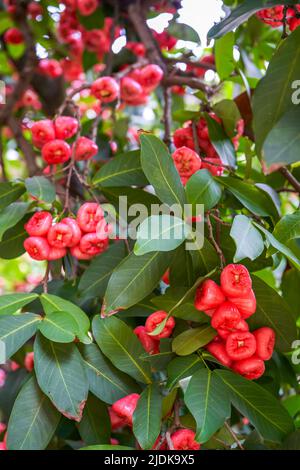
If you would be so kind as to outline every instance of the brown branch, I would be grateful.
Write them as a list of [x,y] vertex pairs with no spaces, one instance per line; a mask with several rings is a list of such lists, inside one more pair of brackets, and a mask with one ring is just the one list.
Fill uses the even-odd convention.
[[211,214],[207,213],[207,224],[209,235],[209,239],[213,245],[219,257],[220,261],[220,265],[222,269],[224,268],[225,264],[226,264],[225,259],[223,252],[221,248],[217,242],[214,237],[212,223],[211,225],[210,215]]
[[36,157],[32,145],[27,141],[23,135],[22,131],[21,124],[17,119],[11,116],[8,121],[8,125],[13,133],[17,143],[21,150],[23,154],[26,161],[27,166],[29,175],[31,176],[35,174],[40,170],[36,162]]
[[3,148],[2,137],[0,134],[0,157],[1,175],[1,181],[7,181],[7,177],[6,172],[4,159],[3,152]]
[[234,432],[229,424],[225,421],[224,425],[225,425],[226,428],[233,438],[236,443],[240,449],[241,450],[245,450],[241,443],[240,442],[240,441]]
[[279,171],[291,185],[291,187],[292,185],[299,194],[300,192],[300,184],[298,181],[287,168],[283,167],[279,169]]
[[180,56],[182,57],[174,58],[164,58],[167,63],[173,64],[175,65],[179,63],[183,63],[191,66],[197,68],[199,68],[207,70],[214,70],[215,72],[216,68],[215,65],[199,61],[197,62],[186,57]]
[[198,78],[181,75],[175,75],[173,76],[166,77],[164,81],[164,84],[168,86],[178,85],[181,86],[183,85],[188,86],[191,88],[201,90],[205,92],[208,96],[211,96],[214,92],[214,90],[210,87],[205,84],[202,80]]

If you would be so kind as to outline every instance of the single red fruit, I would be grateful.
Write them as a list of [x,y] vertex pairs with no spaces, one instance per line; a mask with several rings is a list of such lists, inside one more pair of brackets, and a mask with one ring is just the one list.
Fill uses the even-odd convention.
[[51,246],[50,245],[50,250],[48,256],[48,261],[60,259],[66,256],[67,252],[66,248],[59,248]]
[[140,83],[146,92],[149,93],[156,88],[159,84],[163,77],[163,71],[158,65],[154,64],[149,64],[141,69],[140,76]]
[[236,361],[245,359],[249,358],[255,354],[256,348],[256,340],[253,334],[249,332],[234,332],[236,333],[231,333],[228,337],[226,341],[226,350],[228,355],[231,359]]
[[121,99],[125,101],[129,100],[130,101],[143,94],[143,89],[141,85],[135,80],[129,77],[123,77],[121,81]]
[[4,34],[4,40],[6,44],[16,45],[20,44],[24,42],[24,38],[22,33],[19,29],[12,27],[14,28],[9,28]]
[[28,221],[24,226],[25,229],[30,236],[43,236],[47,234],[52,224],[52,217],[50,213],[46,211],[42,211],[40,212],[36,212]]
[[[168,314],[164,311],[157,311],[150,315],[147,319],[145,324],[146,330],[148,333],[152,333],[156,328],[159,324],[160,324],[166,319],[167,315]],[[163,329],[158,335],[152,336],[152,338],[159,339],[165,338],[169,337],[172,333],[175,326],[175,321],[173,317],[169,317]]]
[[107,249],[109,243],[109,239],[99,239],[96,233],[88,233],[84,235],[83,235],[80,241],[79,247],[82,252],[93,256],[97,255],[101,253]]
[[211,322],[211,326],[216,329],[231,329],[235,328],[240,321],[241,317],[240,313],[236,306],[230,302],[226,301],[221,304],[217,309],[213,315]]
[[252,286],[252,281],[248,271],[246,267],[240,264],[228,264],[223,270],[221,274],[221,287],[227,297],[236,297],[238,298],[246,296],[250,293]]
[[231,329],[225,328],[220,328],[216,331],[218,331],[218,335],[223,339],[226,340],[231,333],[238,332],[245,332],[249,331],[249,326],[245,320],[243,319],[241,319],[238,323],[235,328],[229,328]]
[[222,342],[211,341],[206,347],[207,351],[209,351],[219,362],[227,367],[231,367],[232,361],[228,355],[225,346],[226,345]]
[[41,148],[47,143],[55,139],[55,131],[54,126],[51,120],[44,119],[33,124],[31,128],[33,143],[37,148]]
[[58,60],[52,59],[43,59],[39,61],[38,68],[38,72],[41,74],[48,76],[52,78],[57,78],[63,74],[63,70],[61,65]]
[[182,128],[178,129],[174,132],[173,137],[174,144],[176,148],[187,147],[193,150],[195,149],[194,141],[193,136],[193,132],[191,127],[185,127],[187,128]]
[[137,403],[140,397],[140,395],[136,393],[134,393],[120,399],[113,404],[111,408],[113,412],[115,412],[119,417],[124,419],[124,421],[127,425],[132,426],[132,420],[133,414],[137,405]]
[[200,445],[199,443],[195,441],[195,432],[189,429],[180,429],[176,431],[171,435],[171,439],[173,444],[174,450],[199,450],[201,446]]
[[124,421],[124,418],[119,416],[117,413],[112,410],[112,408],[108,408],[111,425],[112,432],[126,425],[126,421]]
[[53,140],[43,146],[42,151],[42,156],[46,162],[50,165],[63,163],[69,160],[71,156],[71,148],[67,143],[62,140]]
[[80,241],[82,234],[79,226],[76,220],[72,218],[68,217],[63,219],[62,220],[61,222],[67,225],[70,229],[72,233],[72,238],[68,245],[68,247],[73,247],[77,245]]
[[251,358],[246,359],[237,361],[233,363],[232,368],[234,371],[246,378],[250,380],[254,380],[257,379],[262,376],[265,370],[265,365],[263,361],[264,360],[262,360],[256,356],[252,356]]
[[28,352],[30,353],[26,353],[24,361],[24,365],[27,370],[27,371],[31,372],[33,370],[34,366],[34,353],[32,352]]
[[273,352],[275,344],[275,334],[274,330],[268,327],[263,327],[254,331],[253,334],[256,339],[257,348],[256,349],[256,355],[261,359],[266,361],[271,359]]
[[75,149],[75,160],[78,161],[82,161],[90,159],[98,153],[98,147],[96,143],[92,140],[86,137],[82,136],[74,143]]
[[54,122],[54,123],[56,139],[68,139],[74,136],[78,130],[79,124],[78,125],[78,120],[72,117],[66,116],[59,116]]
[[102,77],[96,80],[92,85],[91,90],[91,94],[101,101],[105,103],[109,103],[114,101],[118,98],[119,92],[119,86],[116,80],[109,76],[107,77]]
[[201,168],[201,160],[198,154],[194,151],[187,147],[181,147],[176,150],[172,155],[177,170],[181,177],[190,177]]
[[77,221],[79,226],[83,232],[96,232],[97,226],[100,221],[104,218],[104,213],[101,207],[96,203],[85,203],[79,208],[77,215]]
[[85,16],[89,16],[90,15],[97,9],[98,5],[98,0],[77,0],[77,7],[81,15]]
[[239,310],[241,314],[243,319],[245,319],[249,317],[256,312],[256,300],[255,295],[252,289],[251,289],[249,293],[244,297],[234,297],[227,299],[230,301],[236,305],[236,306]]
[[30,256],[32,258],[36,260],[47,260],[49,255],[50,247],[46,239],[42,237],[38,237],[34,236],[36,237],[31,237],[27,238],[24,242],[24,247],[27,252]]
[[197,290],[194,305],[195,303],[195,308],[201,311],[205,312],[208,310],[215,309],[226,300],[226,299],[220,287],[212,280],[208,279],[208,280],[204,281],[201,285]]
[[50,245],[56,248],[65,248],[69,246],[69,245],[72,241],[72,232],[69,226],[61,222],[54,224],[49,230],[47,238]]
[[158,354],[159,352],[159,341],[150,336],[147,332],[145,327],[143,326],[139,326],[134,329],[134,332],[138,338],[146,352],[152,355],[154,354]]
[[70,248],[70,252],[72,256],[79,260],[89,260],[94,256],[92,255],[88,255],[87,253],[83,253],[81,250],[79,245],[77,245],[75,246]]

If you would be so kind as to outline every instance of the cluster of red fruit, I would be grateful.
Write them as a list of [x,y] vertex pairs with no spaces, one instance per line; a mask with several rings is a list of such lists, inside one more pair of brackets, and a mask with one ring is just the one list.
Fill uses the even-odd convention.
[[76,219],[69,217],[64,218],[60,222],[54,223],[51,214],[46,211],[36,212],[24,226],[29,236],[24,242],[25,251],[35,260],[54,260],[59,259],[65,256],[69,247],[71,255],[80,260],[87,260],[105,251],[108,246],[109,241],[110,225],[106,223],[103,210],[99,204],[95,203],[84,203],[78,211]]
[[33,143],[37,148],[41,149],[42,156],[46,163],[50,165],[64,163],[69,160],[74,151],[74,159],[78,161],[90,159],[98,153],[98,147],[93,140],[83,136],[78,138],[72,146],[64,141],[71,138],[77,133],[79,125],[77,119],[67,116],[60,116],[53,121],[46,119],[35,122],[31,128],[32,137]]
[[[133,415],[140,397],[139,394],[134,393],[120,399],[113,404],[109,410],[111,425],[113,431],[126,426],[132,427],[133,423]],[[189,429],[178,429],[170,435],[174,450],[200,450],[200,444],[195,441],[195,432]],[[166,440],[159,437],[153,447],[154,449],[161,450],[167,450],[167,445]]]
[[256,312],[256,302],[255,295],[252,289],[252,281],[246,266],[231,263],[225,267],[221,274],[221,287],[212,280],[206,280],[197,290],[195,300],[195,307],[211,317],[211,326],[217,330],[218,336],[205,348],[223,364],[248,379],[256,379],[263,375],[265,368],[264,362],[272,357],[275,341],[275,333],[271,328],[263,327],[250,333],[249,326],[245,320]]
[[[198,144],[201,153],[202,161],[199,155],[195,151],[196,147],[193,129],[191,121],[186,122],[182,128],[176,130],[173,136],[174,145],[176,146],[177,150],[173,156],[177,168],[184,184],[186,183],[190,176],[201,168],[207,169],[214,175],[222,175],[224,169],[221,160],[214,147],[209,137],[208,125],[205,118],[201,118],[196,125],[196,129]],[[244,129],[244,122],[242,119],[237,122],[237,133],[232,140],[235,148],[237,149],[239,144],[239,138],[243,135]],[[222,123],[220,119],[213,112],[209,115],[220,124]],[[187,152],[188,149],[192,150],[194,152]]]
[[152,314],[148,317],[146,321],[145,326],[139,326],[135,328],[134,332],[138,338],[146,352],[149,354],[156,354],[160,353],[159,348],[160,339],[166,338],[170,337],[172,333],[175,326],[175,321],[173,317],[168,318],[165,325],[163,329],[159,334],[155,335],[150,334],[167,318],[168,314],[164,311],[157,311]]
[[[267,24],[275,28],[283,25],[285,12],[284,13],[285,6],[274,6],[276,7],[261,10],[257,13],[257,17]],[[290,30],[293,31],[300,25],[300,4],[294,6],[287,9],[286,16],[286,21],[288,25]]]

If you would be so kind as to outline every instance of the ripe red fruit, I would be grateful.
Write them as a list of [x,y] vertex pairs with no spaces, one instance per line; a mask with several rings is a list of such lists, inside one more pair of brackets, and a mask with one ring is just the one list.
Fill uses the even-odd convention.
[[75,246],[70,248],[70,252],[72,256],[79,260],[90,260],[93,256],[86,253],[84,253],[80,250],[80,246],[78,245]]
[[4,34],[4,40],[6,44],[16,45],[20,44],[24,42],[24,38],[22,33],[19,29],[12,27],[14,28],[9,28]]
[[187,128],[182,128],[178,129],[174,132],[173,137],[174,144],[176,148],[185,147],[187,147],[194,150],[195,146],[194,143],[193,132],[191,127],[185,127]]
[[82,252],[93,256],[97,255],[105,251],[108,245],[109,241],[108,239],[99,239],[96,233],[88,233],[84,235],[83,235],[80,241],[79,247]]
[[225,294],[229,297],[237,297],[237,298],[246,296],[250,293],[252,286],[252,281],[248,271],[246,267],[240,264],[231,264],[226,266],[223,270],[221,274],[221,287]]
[[56,139],[62,139],[62,140],[71,138],[75,135],[79,127],[78,120],[72,117],[66,116],[61,116],[57,118],[56,118],[54,122],[55,131]]
[[[163,322],[167,316],[167,313],[163,311],[157,311],[150,315],[147,319],[145,324],[146,330],[149,333],[153,332],[156,328],[157,326]],[[153,338],[158,339],[166,338],[170,336],[175,326],[175,321],[173,317],[169,317],[162,331],[157,335],[152,336]]]
[[180,429],[176,431],[171,435],[171,439],[173,444],[174,450],[198,450],[200,449],[200,445],[199,443],[195,441],[195,432],[189,429]]
[[242,319],[241,319],[235,328],[227,329],[229,328],[220,328],[216,331],[218,331],[218,335],[223,339],[226,340],[230,334],[238,331],[241,332],[245,332],[249,331],[249,327],[246,321]]
[[264,9],[257,12],[257,17],[267,24],[274,28],[281,26],[283,24],[284,12],[284,7],[282,6],[275,6],[275,7]]
[[85,16],[89,16],[90,15],[97,9],[98,5],[98,0],[77,0],[77,7],[81,15]]
[[39,61],[38,70],[38,72],[44,75],[46,75],[52,78],[56,78],[62,75],[63,74],[63,70],[60,64],[57,60],[53,59],[43,59]]
[[142,68],[140,75],[140,83],[146,92],[149,93],[158,86],[163,77],[163,71],[158,65],[154,64],[150,64]]
[[236,333],[231,333],[228,337],[226,341],[226,350],[229,357],[233,360],[241,360],[249,358],[255,354],[256,348],[256,340],[253,334],[249,332],[234,332]]
[[162,280],[165,284],[170,285],[169,270],[167,270],[164,274],[162,278]]
[[194,151],[186,147],[180,147],[173,153],[172,157],[177,170],[181,177],[190,177],[201,168],[201,160],[198,154]]
[[115,413],[121,418],[122,418],[127,425],[132,426],[132,420],[133,414],[137,405],[140,395],[136,393],[134,393],[120,399],[113,404],[111,409]]
[[254,380],[257,379],[262,376],[265,370],[265,365],[263,361],[259,358],[255,356],[251,356],[253,357],[246,359],[237,361],[233,363],[232,368],[234,371],[246,378],[250,380]]
[[38,148],[42,148],[45,144],[55,139],[55,131],[54,126],[51,120],[50,120],[44,119],[46,120],[41,120],[33,124],[32,128],[31,126],[31,131],[33,140],[33,144]]
[[236,306],[239,310],[241,314],[243,319],[245,319],[249,317],[256,312],[256,300],[255,295],[252,289],[251,289],[247,296],[243,297],[234,297],[227,299],[230,301],[236,305]]
[[98,153],[98,147],[96,143],[92,140],[86,137],[82,136],[74,143],[75,149],[75,160],[78,161],[88,160],[94,156]]
[[42,156],[49,165],[54,164],[60,164],[65,162],[69,160],[71,156],[71,148],[67,143],[62,140],[53,140],[45,144],[42,149]]
[[82,234],[79,226],[76,220],[72,218],[68,217],[63,219],[62,220],[61,222],[67,225],[70,229],[72,233],[72,238],[68,245],[68,247],[73,247],[77,245],[80,241]]
[[226,301],[220,305],[214,313],[211,322],[211,326],[216,329],[231,329],[235,328],[240,321],[241,317],[240,313],[236,306],[230,302]]
[[131,101],[136,98],[143,94],[143,89],[141,85],[135,80],[129,77],[123,77],[121,81],[121,99],[125,101]]
[[158,354],[159,352],[159,341],[150,336],[147,332],[145,327],[143,326],[139,326],[134,329],[134,332],[138,338],[146,352],[152,355],[153,354]]
[[52,224],[52,217],[50,213],[46,211],[42,211],[40,212],[36,212],[29,220],[24,226],[25,229],[30,236],[42,236],[46,235]]
[[111,425],[111,427],[112,431],[113,431],[122,427],[126,425],[126,422],[124,422],[124,418],[119,416],[117,413],[112,410],[112,408],[110,408],[108,409]]
[[69,245],[72,241],[72,232],[69,226],[61,222],[54,224],[49,230],[47,238],[50,245],[56,248],[65,248],[69,246]]
[[77,215],[77,221],[79,226],[83,232],[96,232],[98,222],[103,219],[104,215],[102,208],[96,203],[85,203],[79,208]]
[[67,252],[66,248],[58,248],[51,246],[50,245],[50,250],[48,256],[48,261],[60,259],[66,256]]
[[215,309],[226,300],[226,299],[220,287],[212,280],[208,279],[202,283],[200,287],[196,290],[195,305],[196,309],[205,312],[208,310]]
[[36,237],[28,237],[24,242],[24,247],[27,252],[30,256],[32,258],[36,260],[44,260],[48,259],[49,251],[50,251],[50,247],[46,239],[42,237],[38,237],[34,236]]
[[253,334],[256,339],[257,348],[256,349],[256,355],[261,359],[265,361],[271,359],[273,353],[275,342],[275,334],[274,330],[268,327],[263,327],[254,331]]
[[228,367],[231,367],[232,361],[228,355],[226,350],[225,345],[223,342],[211,341],[206,347],[207,351],[208,351],[222,364]]
[[34,366],[34,353],[32,352],[28,352],[30,353],[26,353],[24,361],[24,365],[27,370],[27,371],[31,372],[33,370]]
[[119,92],[119,86],[116,80],[111,77],[107,76],[108,77],[102,77],[96,80],[92,85],[91,90],[91,94],[101,101],[105,103],[109,103],[114,101],[118,98]]

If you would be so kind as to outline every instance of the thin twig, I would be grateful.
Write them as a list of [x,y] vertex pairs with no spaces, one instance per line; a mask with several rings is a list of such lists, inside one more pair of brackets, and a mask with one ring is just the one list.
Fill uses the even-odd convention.
[[1,181],[7,181],[8,179],[6,174],[4,158],[3,153],[3,144],[2,139],[0,134],[0,157],[1,175]]
[[300,192],[300,184],[299,182],[286,167],[281,167],[279,170],[279,171],[285,178],[295,189],[299,194]]
[[165,143],[168,147],[170,149],[172,143],[171,134],[172,112],[171,90],[169,87],[164,87],[164,114],[163,118],[164,128],[164,141]]
[[225,265],[225,258],[223,253],[222,250],[217,242],[214,237],[212,223],[211,225],[210,215],[211,214],[207,213],[207,224],[209,235],[209,239],[212,243],[220,259],[220,265],[222,269]]
[[46,293],[48,293],[48,282],[50,270],[50,264],[48,260],[47,262],[46,269],[44,277],[42,281],[43,288],[43,292]]
[[224,425],[225,425],[226,428],[233,438],[234,440],[237,444],[240,449],[241,450],[245,450],[241,443],[240,442],[240,441],[234,432],[229,424],[225,421]]

